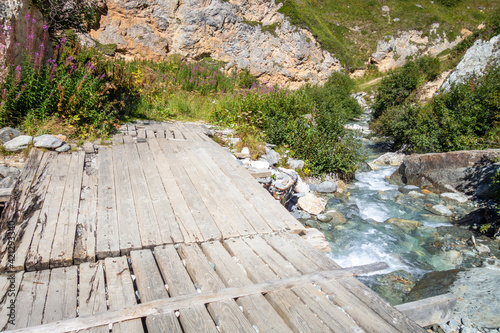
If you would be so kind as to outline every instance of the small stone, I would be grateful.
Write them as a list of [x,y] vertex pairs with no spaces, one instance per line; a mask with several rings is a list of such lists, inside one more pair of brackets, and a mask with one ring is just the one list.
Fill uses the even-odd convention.
[[58,135],[54,135],[55,137],[60,138],[63,142],[66,141],[67,137],[65,135],[61,134],[56,134]]
[[347,223],[347,221],[345,217],[341,212],[334,210],[330,210],[325,214],[331,217],[329,223],[333,225],[339,225]]
[[337,189],[337,184],[333,182],[329,181],[325,181],[318,185],[316,190],[320,193],[332,193],[336,191]]
[[441,197],[446,200],[453,201],[460,203],[464,203],[468,201],[468,197],[464,194],[460,193],[455,193],[448,192],[440,194]]
[[490,253],[490,248],[487,246],[483,244],[476,244],[476,250],[477,250],[479,254],[486,254]]
[[33,139],[31,136],[23,135],[21,135],[3,144],[5,149],[8,151],[18,151],[24,149],[28,147],[28,145],[32,143]]
[[322,200],[311,193],[307,193],[304,197],[300,197],[297,204],[299,208],[313,215],[317,215],[319,214],[325,209],[326,203]]
[[305,165],[303,160],[298,160],[290,158],[289,158],[287,162],[289,168],[292,169],[297,170],[302,170],[304,166]]
[[20,172],[20,170],[14,167],[2,166],[4,165],[0,166],[0,177],[4,178],[11,177],[15,178],[19,176]]
[[294,189],[295,192],[298,193],[309,193],[310,191],[310,189],[308,185],[299,177],[298,177],[296,185]]
[[309,187],[310,191],[314,192],[314,190],[315,192],[317,188],[316,184],[312,183],[308,185],[310,186]]
[[389,12],[390,10],[391,9],[387,6],[385,5],[380,9],[384,12]]
[[438,215],[445,216],[452,216],[453,214],[450,209],[445,206],[440,204],[441,205],[435,205],[428,209],[430,211]]
[[408,193],[408,197],[409,196],[413,198],[425,197],[426,196],[422,193],[415,191],[411,191]]
[[417,4],[414,5],[417,7],[422,9],[425,8],[421,5]]
[[83,144],[83,148],[86,154],[91,154],[95,153],[94,145],[90,142],[86,142]]
[[65,143],[63,145],[55,149],[55,151],[60,153],[62,152],[66,152],[70,150],[71,148],[71,146]]
[[261,160],[257,161],[252,161],[251,163],[251,167],[257,169],[268,169],[270,167],[270,163],[268,161],[264,161]]
[[393,22],[398,22],[401,20],[399,18],[395,18],[394,17]]
[[413,230],[423,225],[422,222],[397,218],[390,218],[385,221],[385,223],[387,223],[392,224],[402,228],[405,228]]
[[343,193],[345,193],[343,192],[347,190],[347,185],[344,181],[340,180],[337,180],[336,185],[337,183],[337,193],[341,194]]
[[280,159],[280,154],[279,154],[273,150],[272,149],[266,148],[266,155],[262,156],[262,159],[268,162],[269,162],[270,165],[274,165],[278,163]]
[[400,188],[399,191],[405,194],[407,194],[412,191],[420,192],[421,191],[419,187],[417,186],[411,185],[407,185]]
[[19,136],[20,134],[21,133],[17,130],[10,127],[5,127],[1,129],[0,130],[0,142],[3,143],[7,142]]
[[63,143],[63,140],[55,136],[47,134],[46,134],[33,138],[34,145],[35,147],[52,149],[60,147]]
[[328,214],[318,214],[317,217],[318,220],[322,222],[328,222],[332,220],[332,216]]

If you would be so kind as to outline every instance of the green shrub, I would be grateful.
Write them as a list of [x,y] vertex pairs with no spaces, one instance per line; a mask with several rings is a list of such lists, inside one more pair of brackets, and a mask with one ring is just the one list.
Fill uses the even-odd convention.
[[461,3],[463,1],[461,0],[438,0],[439,3],[447,7],[454,7]]

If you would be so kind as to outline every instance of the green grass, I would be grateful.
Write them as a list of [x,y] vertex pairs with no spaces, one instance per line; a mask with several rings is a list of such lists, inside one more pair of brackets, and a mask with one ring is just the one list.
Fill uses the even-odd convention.
[[[279,11],[288,16],[292,23],[308,29],[313,33],[323,47],[338,57],[342,64],[351,69],[363,68],[371,53],[375,51],[378,40],[389,35],[395,35],[398,30],[418,29],[427,34],[432,23],[441,23],[437,33],[445,32],[449,40],[453,40],[459,35],[462,28],[473,30],[481,23],[489,19],[494,11],[500,7],[500,0],[473,0],[463,1],[452,7],[443,5],[435,0],[433,5],[430,1],[402,0],[385,1],[379,0],[339,0],[335,1],[323,0],[277,0],[284,5]],[[391,9],[389,15],[384,16],[381,9],[385,4]],[[399,22],[393,22],[393,18],[399,18]],[[419,4],[424,7],[419,9],[415,4]],[[437,36],[428,36],[432,39]]]

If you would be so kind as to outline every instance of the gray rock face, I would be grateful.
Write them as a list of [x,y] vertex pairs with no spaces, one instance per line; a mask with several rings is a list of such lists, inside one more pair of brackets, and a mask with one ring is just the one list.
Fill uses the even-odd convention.
[[4,148],[8,151],[12,151],[12,152],[21,150],[27,148],[29,144],[33,141],[33,137],[25,135],[21,135],[3,144]]
[[444,91],[449,90],[452,85],[458,83],[463,82],[464,79],[472,75],[482,75],[485,68],[491,63],[500,61],[500,34],[490,39],[490,41],[477,40],[471,48],[469,48],[454,71],[451,73],[443,84],[441,88]]
[[59,147],[54,150],[57,152],[66,152],[70,150],[71,149],[70,145],[69,145],[65,143],[63,144]]
[[3,143],[4,143],[11,140],[20,135],[20,132],[17,130],[10,127],[5,127],[1,129],[0,130],[0,142]]
[[290,158],[289,158],[287,162],[289,168],[296,170],[302,170],[305,164],[303,160],[298,160]]
[[262,158],[267,161],[268,161],[270,165],[274,165],[278,163],[280,159],[280,154],[271,149],[266,148],[266,156],[265,154]]
[[334,182],[328,181],[326,181],[321,183],[317,186],[316,191],[320,193],[332,193],[336,191],[337,189],[337,184]]
[[34,145],[35,147],[53,149],[60,147],[63,143],[63,142],[64,141],[59,138],[52,135],[46,134],[33,138]]
[[20,173],[19,169],[12,167],[2,166],[4,165],[0,166],[0,177],[5,178],[10,177],[14,177],[12,178],[18,177]]
[[432,212],[438,215],[445,216],[452,216],[453,214],[451,210],[445,206],[443,205],[435,205],[428,209]]
[[427,188],[436,193],[451,192],[457,190],[468,195],[475,195],[482,198],[491,198],[494,194],[490,188],[491,178],[500,167],[500,164],[493,162],[500,154],[500,149],[490,149],[486,150],[466,151],[460,151],[444,153],[416,154],[406,156],[402,164],[397,172],[400,174],[404,183],[417,186],[421,188]]

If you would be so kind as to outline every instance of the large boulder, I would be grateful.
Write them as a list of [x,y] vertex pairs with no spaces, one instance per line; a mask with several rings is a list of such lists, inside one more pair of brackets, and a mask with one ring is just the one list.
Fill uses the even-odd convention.
[[418,186],[438,193],[459,191],[482,198],[490,198],[494,195],[493,190],[490,186],[492,177],[500,167],[500,164],[494,161],[500,156],[500,149],[487,149],[489,150],[459,151],[444,153],[416,154],[410,155],[405,157],[402,164],[397,172],[400,174],[404,183]]

